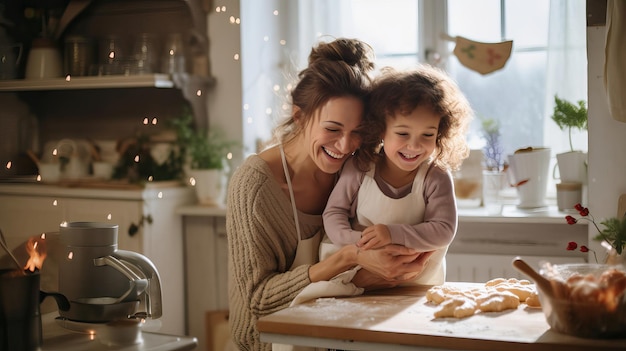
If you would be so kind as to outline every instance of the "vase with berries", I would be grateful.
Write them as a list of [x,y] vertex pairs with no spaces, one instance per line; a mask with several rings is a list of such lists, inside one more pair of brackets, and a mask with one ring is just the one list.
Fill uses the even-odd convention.
[[[568,224],[572,225],[581,220],[585,220],[592,224],[598,232],[594,239],[601,242],[601,244],[607,251],[605,262],[607,264],[618,264],[623,263],[623,255],[626,244],[626,215],[621,218],[614,217],[608,218],[600,222],[602,230],[588,209],[580,204],[576,204],[574,208],[577,210],[580,217],[576,217],[569,215],[565,217]],[[577,242],[569,242],[566,250],[576,250],[579,246]],[[587,252],[592,251],[597,263],[597,257],[594,251],[590,250],[587,246],[581,244],[580,249],[581,252]]]

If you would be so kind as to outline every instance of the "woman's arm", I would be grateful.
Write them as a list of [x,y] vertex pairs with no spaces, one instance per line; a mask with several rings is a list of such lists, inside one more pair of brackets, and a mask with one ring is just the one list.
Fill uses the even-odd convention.
[[356,286],[364,288],[369,291],[394,287],[401,283],[415,279],[425,268],[428,263],[428,261],[433,252],[421,253],[415,260],[404,264],[405,270],[410,271],[403,275],[392,278],[384,278],[365,269],[360,269],[352,280],[352,281]]
[[312,282],[327,280],[344,271],[359,265],[370,273],[359,273],[358,286],[368,289],[378,288],[382,285],[389,286],[394,286],[421,273],[427,263],[432,252],[420,252],[398,245],[389,245],[379,249],[374,249],[363,251],[353,244],[344,246],[324,260],[312,265],[309,269],[309,276]]
[[294,258],[298,241],[289,202],[273,179],[271,174],[265,163],[257,157],[246,161],[231,178],[229,187],[228,208],[226,215],[229,253],[229,292],[231,304],[241,304],[242,311],[250,310],[257,315],[265,315],[287,306],[300,291],[309,284],[308,267],[304,266],[289,271],[289,266]]

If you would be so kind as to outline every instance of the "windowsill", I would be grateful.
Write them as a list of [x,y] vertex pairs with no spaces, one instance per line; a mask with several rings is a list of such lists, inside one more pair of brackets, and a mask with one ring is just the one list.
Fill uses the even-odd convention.
[[567,224],[565,217],[573,212],[559,211],[556,205],[549,205],[545,207],[529,209],[519,209],[516,205],[504,204],[500,212],[496,213],[489,211],[484,207],[464,208],[458,208],[459,222],[473,222],[496,223],[546,223]]
[[[459,222],[505,223],[547,223],[566,224],[565,216],[573,212],[567,212],[559,211],[556,205],[550,205],[546,207],[531,209],[520,209],[513,205],[508,204],[503,206],[500,212],[495,214],[488,212],[486,208],[482,207],[466,208],[459,208],[458,211]],[[199,205],[186,205],[177,209],[177,214],[185,216],[198,216],[221,217],[225,216],[226,212],[226,208],[222,207],[215,207]]]

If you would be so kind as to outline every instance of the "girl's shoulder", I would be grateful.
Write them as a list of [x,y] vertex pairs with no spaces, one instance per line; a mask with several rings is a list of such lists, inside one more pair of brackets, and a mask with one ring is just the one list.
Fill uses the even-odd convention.
[[[360,168],[357,160],[353,157],[345,161],[340,173],[340,177],[345,178],[357,179],[362,180],[363,176],[367,173]],[[370,166],[370,170],[373,170],[375,167],[374,163]]]
[[448,170],[442,168],[437,165],[437,164],[433,162],[427,165],[428,169],[427,169],[425,178],[430,181],[445,180],[452,181],[452,173]]

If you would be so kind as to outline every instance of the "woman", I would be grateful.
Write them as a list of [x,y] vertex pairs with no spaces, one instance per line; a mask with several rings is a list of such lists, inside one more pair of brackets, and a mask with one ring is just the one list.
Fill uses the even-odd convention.
[[363,119],[370,82],[368,74],[373,68],[373,52],[367,44],[354,39],[338,39],[329,43],[321,43],[310,52],[308,67],[299,73],[299,81],[291,93],[293,107],[289,119],[277,128],[276,144],[257,155],[251,155],[233,175],[230,181],[228,195],[227,227],[229,254],[229,317],[232,339],[240,350],[271,350],[271,344],[260,343],[256,322],[259,318],[287,307],[303,288],[313,282],[326,281],[338,274],[358,265],[363,267],[353,279],[355,285],[368,289],[393,286],[420,272],[427,257],[411,249],[391,245],[385,248],[360,253],[355,245],[347,245],[329,257],[317,263],[316,254],[323,224],[321,215],[343,164],[360,145],[359,127]]

